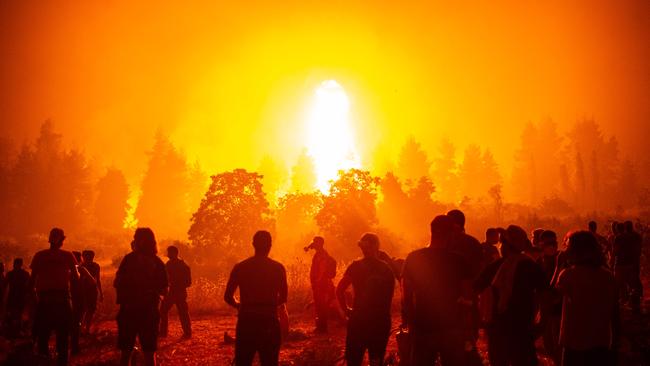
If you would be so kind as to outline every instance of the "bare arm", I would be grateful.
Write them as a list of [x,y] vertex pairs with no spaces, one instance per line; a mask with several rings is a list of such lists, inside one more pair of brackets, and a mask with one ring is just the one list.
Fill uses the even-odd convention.
[[97,286],[100,299],[103,299],[103,292],[101,284],[101,270],[99,266],[98,265],[97,278]]
[[239,285],[237,277],[237,266],[235,266],[232,271],[228,280],[224,295],[224,301],[229,305],[237,309],[241,308],[240,307],[240,303],[235,299],[234,294],[236,290]]
[[341,308],[348,316],[352,310],[352,309],[348,307],[346,299],[345,293],[347,289],[351,284],[351,278],[345,274],[338,284],[336,290],[336,296],[339,304]]

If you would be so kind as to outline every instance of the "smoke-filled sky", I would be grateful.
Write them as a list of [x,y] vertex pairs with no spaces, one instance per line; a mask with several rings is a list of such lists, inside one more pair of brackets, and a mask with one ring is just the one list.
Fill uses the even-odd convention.
[[291,165],[306,142],[306,118],[315,87],[325,80],[335,79],[348,94],[354,139],[362,164],[370,164],[374,154],[394,156],[408,135],[415,135],[430,153],[444,136],[460,147],[473,142],[492,149],[507,175],[524,123],[551,117],[564,129],[580,117],[594,117],[607,135],[616,134],[624,154],[647,155],[650,132],[650,2],[646,0],[618,1],[374,1],[370,2],[337,1],[93,1],[25,0],[0,2],[0,132],[20,143],[35,138],[41,123],[50,117],[69,145],[79,147],[99,162],[124,169],[131,181],[139,179],[157,128],[169,134],[176,145],[210,172],[241,166],[255,168],[266,153]]

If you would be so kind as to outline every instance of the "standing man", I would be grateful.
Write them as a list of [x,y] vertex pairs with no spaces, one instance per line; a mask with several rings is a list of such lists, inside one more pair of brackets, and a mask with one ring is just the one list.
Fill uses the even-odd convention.
[[328,329],[328,320],[329,306],[334,297],[334,290],[333,279],[336,274],[336,261],[327,252],[324,248],[324,238],[316,235],[311,244],[304,250],[314,249],[315,253],[312,259],[312,263],[310,273],[310,280],[313,293],[316,316],[316,333],[327,333]]
[[22,268],[23,262],[23,258],[15,258],[13,262],[13,269],[7,273],[6,280],[7,286],[6,317],[5,323],[8,328],[7,330],[9,337],[14,338],[20,335],[22,320],[22,316],[25,309],[29,286],[29,273]]
[[[279,353],[281,342],[280,322],[278,316],[278,308],[287,302],[288,289],[285,269],[283,265],[273,260],[268,257],[272,244],[271,234],[267,231],[257,231],[253,238],[254,256],[234,265],[227,284],[224,296],[225,302],[238,310],[238,319],[236,328],[235,361],[236,366],[251,366],[256,352],[259,356],[261,366],[277,366],[279,362]],[[240,297],[239,301],[235,300],[234,293],[239,287]]]
[[611,250],[610,249],[608,240],[597,232],[597,223],[594,221],[589,221],[588,226],[589,232],[591,232],[597,240],[603,259],[605,265],[609,264],[609,258]]
[[50,231],[49,238],[50,248],[36,253],[32,260],[31,266],[32,274],[30,282],[34,286],[37,296],[37,301],[34,326],[36,333],[39,354],[49,358],[48,343],[51,331],[54,330],[56,337],[57,365],[67,365],[68,359],[68,349],[72,320],[72,310],[70,292],[71,283],[77,283],[79,277],[76,267],[76,261],[72,253],[61,249],[65,238],[64,231],[59,228],[54,228]]
[[[394,275],[388,264],[379,259],[379,238],[374,233],[367,233],[362,236],[358,244],[363,254],[363,259],[355,261],[348,267],[336,290],[338,302],[348,317],[345,357],[348,366],[360,366],[367,348],[370,366],[382,366],[391,327],[391,306],[394,288]],[[345,292],[351,284],[353,288],[354,296],[353,308],[348,307]]]
[[153,231],[148,228],[138,228],[135,232],[132,244],[133,251],[123,258],[116,273],[114,284],[116,290],[117,302],[120,306],[117,317],[118,335],[118,346],[121,351],[120,366],[128,366],[135,343],[137,337],[144,353],[144,366],[154,366],[158,340],[158,332],[160,316],[159,309],[160,297],[166,293],[168,284],[167,275],[164,264],[157,256],[157,245]]
[[169,282],[169,291],[162,301],[161,312],[160,337],[166,337],[168,333],[168,313],[172,306],[176,305],[183,332],[182,340],[191,338],[191,327],[187,301],[187,289],[191,284],[191,271],[189,266],[181,259],[179,259],[179,249],[175,246],[170,246],[166,249],[169,260],[166,264],[166,268]]
[[92,250],[83,250],[82,255],[83,261],[81,265],[95,280],[95,286],[86,288],[84,292],[85,299],[84,300],[86,308],[82,321],[86,334],[90,334],[91,325],[97,306],[97,301],[103,301],[103,293],[101,285],[100,268],[98,263],[94,262],[95,252]]
[[403,324],[407,325],[412,336],[412,365],[417,366],[434,365],[439,355],[443,366],[455,366],[465,365],[464,352],[464,343],[465,339],[463,318],[466,313],[458,306],[463,294],[462,284],[472,277],[463,256],[449,249],[454,239],[454,224],[451,218],[440,214],[430,224],[431,235],[430,246],[414,251],[407,256],[404,266],[402,281],[403,302],[402,307]]

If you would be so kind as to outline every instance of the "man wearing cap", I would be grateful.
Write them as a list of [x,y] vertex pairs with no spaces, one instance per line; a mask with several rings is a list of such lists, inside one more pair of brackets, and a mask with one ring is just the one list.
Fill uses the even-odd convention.
[[[369,363],[373,365],[382,365],[391,328],[391,306],[395,281],[393,273],[388,264],[378,258],[380,244],[377,235],[370,233],[365,233],[358,243],[365,258],[353,262],[347,269],[336,290],[337,299],[341,307],[348,316],[348,324],[345,355],[347,366],[360,366],[367,348]],[[354,298],[352,309],[348,306],[345,291],[351,284],[353,288]]]
[[310,280],[313,293],[316,318],[316,333],[326,333],[328,329],[327,323],[330,303],[334,298],[334,290],[333,279],[336,274],[336,261],[327,252],[324,248],[324,238],[317,235],[305,250],[314,249],[315,253],[312,259],[312,263],[310,273]]
[[31,264],[32,276],[30,280],[37,293],[37,303],[35,317],[35,328],[38,347],[38,352],[43,356],[48,357],[48,343],[50,334],[53,329],[56,336],[57,365],[66,365],[68,360],[68,344],[72,321],[72,311],[70,293],[71,282],[77,282],[79,277],[76,267],[77,263],[72,253],[61,249],[65,236],[63,230],[59,228],[54,228],[50,231],[49,238],[50,248],[36,253],[33,258]]

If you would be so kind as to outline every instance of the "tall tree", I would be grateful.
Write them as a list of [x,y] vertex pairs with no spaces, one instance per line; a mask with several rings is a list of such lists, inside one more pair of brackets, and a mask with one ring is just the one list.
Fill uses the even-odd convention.
[[442,139],[438,149],[438,154],[434,161],[432,172],[433,180],[437,188],[437,195],[442,199],[451,202],[455,202],[458,198],[458,189],[459,183],[457,173],[456,154],[455,147],[449,139]]
[[415,139],[413,136],[409,136],[406,141],[399,154],[396,170],[397,175],[404,180],[407,185],[416,185],[418,181],[421,177],[428,177],[431,164],[426,153]]
[[159,131],[156,135],[154,144],[149,156],[148,168],[141,183],[141,193],[134,216],[138,219],[138,225],[151,227],[160,238],[183,239],[187,230],[192,210],[188,197],[192,183],[189,167],[184,156],[175,148],[166,136]]
[[279,163],[269,155],[264,155],[257,170],[263,177],[262,180],[263,187],[268,200],[274,209],[277,205],[278,196],[281,196],[286,188],[287,174],[285,167]]
[[337,180],[330,186],[329,194],[324,197],[323,206],[316,216],[316,221],[321,230],[333,239],[334,243],[330,248],[341,256],[349,259],[356,255],[355,251],[349,250],[349,244],[357,241],[363,233],[371,230],[377,222],[377,217],[375,203],[379,179],[370,175],[367,171],[353,169],[346,171],[340,171]]
[[188,234],[189,238],[193,245],[213,254],[217,254],[227,263],[232,263],[248,252],[248,247],[255,232],[261,229],[271,229],[273,225],[270,215],[269,204],[262,189],[262,175],[242,169],[236,169],[231,172],[220,173],[212,177],[212,181],[197,211],[193,214]]
[[483,190],[484,186],[481,181],[482,179],[483,167],[482,156],[480,148],[476,145],[472,144],[465,149],[463,161],[459,170],[459,177],[462,189],[462,194],[472,198],[476,198],[487,194],[487,189]]
[[291,192],[311,192],[316,189],[317,179],[313,159],[307,154],[307,150],[303,149],[296,163],[292,169],[291,182]]
[[124,223],[129,207],[127,201],[129,197],[129,187],[125,177],[121,170],[113,168],[109,168],[103,177],[100,178],[96,185],[97,196],[95,201],[94,214],[95,220],[98,227],[104,230],[112,232],[117,232],[124,229]]

